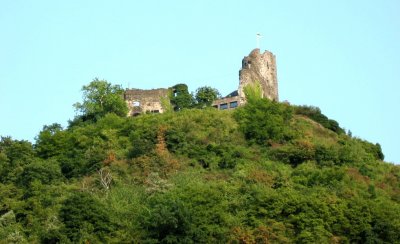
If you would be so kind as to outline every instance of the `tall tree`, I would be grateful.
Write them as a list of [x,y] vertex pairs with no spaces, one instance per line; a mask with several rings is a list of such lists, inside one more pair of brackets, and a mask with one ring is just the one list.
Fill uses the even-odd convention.
[[120,116],[126,116],[128,111],[127,106],[123,98],[123,88],[119,85],[113,85],[105,80],[100,80],[96,78],[88,85],[82,87],[83,94],[83,103],[78,103],[74,104],[75,109],[82,113],[82,117],[86,120],[96,120],[101,117],[108,113],[113,113]]
[[214,88],[207,86],[203,86],[205,87],[201,87],[196,90],[195,98],[198,106],[202,108],[203,107],[211,106],[212,102],[221,96],[218,90]]

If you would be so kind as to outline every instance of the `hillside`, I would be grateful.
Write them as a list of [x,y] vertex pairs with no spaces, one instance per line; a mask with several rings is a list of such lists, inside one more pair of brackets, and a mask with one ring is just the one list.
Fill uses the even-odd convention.
[[2,137],[0,143],[0,243],[76,243],[87,241],[93,243],[294,243],[400,243],[400,167],[384,162],[380,146],[346,135],[336,122],[328,119],[313,108],[297,107],[256,98],[244,106],[233,111],[220,111],[212,109],[189,109],[161,114],[149,114],[127,119],[110,113],[91,121],[72,121],[69,127],[64,129],[57,124],[45,126],[38,136],[34,144]]

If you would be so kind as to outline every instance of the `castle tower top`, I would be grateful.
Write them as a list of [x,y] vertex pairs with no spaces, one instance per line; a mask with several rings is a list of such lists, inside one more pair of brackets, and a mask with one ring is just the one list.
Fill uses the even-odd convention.
[[277,101],[279,100],[278,91],[277,73],[275,55],[268,51],[264,51],[264,53],[260,53],[260,49],[256,48],[257,49],[252,50],[249,55],[244,57],[242,61],[242,68],[239,72],[239,78],[240,80],[238,92],[241,99],[245,101],[245,96],[243,90],[245,86],[249,84],[253,84],[258,81],[261,85],[263,97],[269,98],[269,99]]

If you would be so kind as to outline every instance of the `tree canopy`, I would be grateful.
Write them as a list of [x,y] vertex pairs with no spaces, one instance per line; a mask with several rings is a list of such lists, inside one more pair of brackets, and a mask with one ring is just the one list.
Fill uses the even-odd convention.
[[123,94],[124,90],[118,85],[113,85],[105,80],[100,80],[96,77],[91,83],[82,87],[83,95],[83,102],[74,104],[75,109],[80,112],[82,117],[89,120],[97,119],[103,116],[108,113],[114,113],[119,116],[126,116],[128,111],[127,106],[123,98]]
[[78,123],[65,129],[56,123],[44,126],[34,143],[0,136],[0,243],[399,243],[400,236],[400,167],[383,161],[383,154],[380,145],[347,135],[331,127],[327,117],[318,115],[320,111],[307,109],[296,114],[296,106],[264,100],[254,88],[246,104],[234,110],[198,109],[181,109],[178,113],[146,114],[135,117],[120,116],[113,112],[99,113],[97,119],[86,123]]
[[212,102],[214,101],[221,96],[218,90],[209,86],[205,86],[201,87],[196,90],[195,97],[197,104],[198,107],[202,108],[204,107],[211,106]]

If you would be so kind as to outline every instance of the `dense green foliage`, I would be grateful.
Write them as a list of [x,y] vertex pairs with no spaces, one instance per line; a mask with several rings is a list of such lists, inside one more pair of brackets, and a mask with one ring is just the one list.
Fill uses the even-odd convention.
[[186,108],[190,108],[192,107],[194,103],[194,99],[192,95],[190,94],[188,90],[188,86],[185,84],[178,84],[174,86],[173,85],[172,90],[173,92],[170,99],[175,111],[178,111]]
[[175,111],[179,111],[183,109],[196,108],[203,108],[210,107],[213,101],[221,97],[219,92],[217,89],[207,86],[199,87],[194,94],[189,93],[187,84],[178,84],[170,88],[172,91],[170,97],[170,102],[173,107]]
[[213,109],[186,109],[177,113],[149,114],[127,119],[110,112],[98,117],[95,122],[71,124],[66,130],[57,124],[44,126],[34,144],[5,137],[0,139],[0,241],[6,243],[244,243],[400,243],[400,166],[382,162],[383,155],[380,146],[325,127],[288,105],[261,99],[249,99],[248,104],[233,111],[220,111]]
[[88,85],[82,87],[83,95],[83,102],[74,104],[74,106],[78,112],[82,114],[77,118],[84,120],[96,120],[101,117],[108,113],[114,113],[120,116],[126,116],[128,111],[127,105],[123,99],[123,89],[118,85],[114,85],[104,80],[100,80],[96,78]]
[[292,108],[288,105],[270,101],[267,99],[254,99],[245,106],[237,109],[234,115],[240,127],[246,138],[251,141],[255,141],[262,145],[270,144],[273,142],[282,142],[289,141],[294,136],[292,131],[290,129],[290,124],[293,114]]
[[214,88],[207,86],[203,86],[205,87],[201,87],[196,90],[195,97],[197,107],[202,108],[211,106],[212,102],[221,96],[218,90]]
[[[90,194],[77,192],[73,195],[64,201],[63,205],[60,210],[60,219],[64,224],[63,231],[67,238],[75,242],[78,242],[83,239],[87,233],[93,233],[96,238],[95,240],[104,242],[107,238],[109,233],[112,233],[113,229],[113,223],[111,223],[108,210],[98,201],[94,199]],[[63,236],[59,237],[63,239]]]

